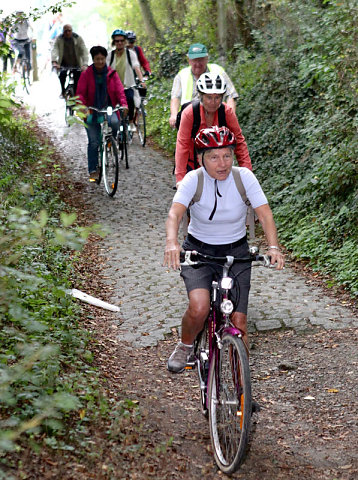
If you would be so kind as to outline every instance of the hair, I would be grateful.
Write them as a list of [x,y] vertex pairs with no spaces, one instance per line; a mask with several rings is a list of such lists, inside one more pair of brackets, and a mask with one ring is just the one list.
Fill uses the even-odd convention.
[[106,57],[107,57],[108,53],[106,49],[104,47],[100,46],[93,46],[90,50],[90,54],[92,58],[93,59],[96,55],[100,54]]

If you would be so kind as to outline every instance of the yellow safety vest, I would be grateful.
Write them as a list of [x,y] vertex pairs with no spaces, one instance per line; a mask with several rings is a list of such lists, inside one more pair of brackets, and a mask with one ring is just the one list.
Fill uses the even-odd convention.
[[[179,74],[181,81],[182,92],[181,97],[181,105],[191,101],[193,97],[193,76],[191,72],[191,67],[189,66],[179,71]],[[221,74],[225,71],[222,67],[216,64],[208,64],[207,67],[210,72],[216,72]]]

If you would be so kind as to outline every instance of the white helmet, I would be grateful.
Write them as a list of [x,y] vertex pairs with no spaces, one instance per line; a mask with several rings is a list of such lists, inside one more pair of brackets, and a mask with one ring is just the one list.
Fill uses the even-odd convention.
[[208,72],[203,74],[199,77],[196,83],[198,92],[206,94],[224,94],[227,88],[226,83],[222,75],[217,73]]

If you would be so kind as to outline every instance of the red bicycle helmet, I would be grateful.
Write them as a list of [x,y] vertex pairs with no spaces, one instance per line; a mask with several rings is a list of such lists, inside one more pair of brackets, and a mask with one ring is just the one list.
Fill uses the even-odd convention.
[[213,126],[200,130],[196,137],[194,141],[196,150],[200,153],[206,150],[218,148],[232,147],[236,147],[236,140],[234,134],[226,127]]

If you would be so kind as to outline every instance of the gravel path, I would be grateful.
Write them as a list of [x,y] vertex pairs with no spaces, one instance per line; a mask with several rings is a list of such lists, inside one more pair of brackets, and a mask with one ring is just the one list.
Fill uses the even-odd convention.
[[[295,272],[288,264],[283,272],[258,267],[253,269],[249,316],[249,323],[253,341],[253,385],[256,396],[266,408],[257,421],[256,432],[250,454],[238,478],[247,480],[300,479],[307,478],[333,480],[337,478],[353,479],[356,472],[357,452],[356,417],[350,413],[356,414],[354,387],[357,380],[356,331],[358,319],[343,303],[325,295],[323,291]],[[89,211],[93,212],[97,221],[110,231],[101,245],[101,255],[104,262],[104,275],[111,302],[120,306],[120,314],[112,316],[117,328],[117,341],[136,351],[156,346],[164,357],[172,349],[168,342],[160,342],[179,326],[186,303],[186,293],[178,273],[169,271],[162,266],[164,246],[164,223],[173,194],[172,162],[149,147],[142,148],[136,138],[130,149],[129,171],[121,165],[118,191],[113,200],[106,195],[103,185],[90,184],[87,178],[86,153],[87,138],[83,127],[77,125],[70,128],[65,127],[63,102],[56,98],[56,85],[51,81],[47,82],[49,87],[48,94],[44,95],[44,86],[39,84],[33,87],[31,102],[40,118],[39,123],[48,130],[67,160],[67,166],[84,198]],[[191,478],[224,478],[212,472],[211,455],[205,452],[198,469],[195,460],[190,470]],[[181,376],[175,386],[171,376],[162,370],[159,375],[174,388],[195,388],[186,386],[187,377]],[[185,432],[194,417],[192,413],[187,423],[180,424],[179,429],[191,446]],[[317,391],[311,405],[303,398]],[[338,393],[336,399],[326,393],[332,388]],[[202,476],[203,464],[208,471]],[[199,420],[198,426],[202,429],[204,422]],[[204,445],[208,441],[206,436],[201,441]],[[346,399],[347,395],[353,402],[353,406]],[[133,379],[133,390],[138,387]],[[86,293],[91,294],[90,283]],[[258,468],[257,457],[262,460]],[[164,478],[190,478],[173,476]],[[291,472],[297,467],[297,475]]]

